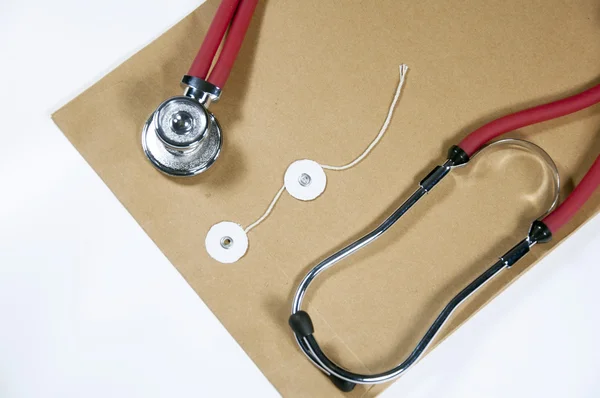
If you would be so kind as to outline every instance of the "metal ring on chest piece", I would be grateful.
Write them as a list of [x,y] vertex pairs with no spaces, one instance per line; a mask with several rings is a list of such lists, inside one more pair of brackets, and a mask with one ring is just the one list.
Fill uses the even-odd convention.
[[193,176],[201,173],[211,166],[218,157],[222,146],[222,135],[220,126],[214,116],[200,103],[192,98],[184,96],[178,96],[169,99],[161,104],[148,120],[145,125],[142,134],[142,145],[145,154],[154,166],[163,173],[173,176]]

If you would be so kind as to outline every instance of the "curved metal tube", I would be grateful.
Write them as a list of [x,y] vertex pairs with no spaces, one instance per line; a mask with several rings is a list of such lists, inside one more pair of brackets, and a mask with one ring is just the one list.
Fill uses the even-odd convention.
[[407,358],[401,363],[395,367],[387,371],[370,375],[357,374],[346,370],[342,368],[327,358],[325,354],[322,352],[313,335],[301,339],[297,339],[300,346],[305,353],[320,365],[319,367],[327,373],[332,374],[338,378],[358,384],[377,384],[386,382],[394,379],[400,376],[421,357],[439,332],[456,309],[476,291],[495,276],[501,271],[506,268],[504,261],[498,261],[484,273],[471,283],[458,294],[447,304]]
[[[531,152],[539,156],[544,162],[551,174],[553,182],[553,194],[551,203],[547,210],[536,219],[541,220],[553,211],[558,206],[560,191],[560,175],[557,166],[549,154],[541,147],[529,141],[515,138],[504,138],[486,144],[473,154],[470,159],[471,161],[485,151],[492,148],[503,145],[507,145],[519,147],[524,150]],[[462,167],[466,165],[456,166],[457,167]]]
[[[298,345],[312,363],[328,375],[356,384],[377,384],[390,381],[400,376],[421,357],[452,314],[461,304],[502,270],[508,268],[525,255],[534,244],[542,241],[538,239],[532,239],[533,226],[528,236],[511,249],[495,263],[450,300],[406,359],[395,367],[384,372],[368,375],[360,374],[349,371],[341,367],[329,359],[321,350],[313,334],[306,336],[295,335]],[[424,179],[420,182],[419,187],[406,201],[376,228],[359,239],[323,260],[308,272],[301,282],[294,296],[292,307],[292,316],[300,311],[302,303],[309,285],[315,278],[338,262],[372,242],[384,233],[395,223],[415,204],[449,173],[454,166],[453,161],[449,159],[442,166],[438,166]],[[556,166],[548,154],[536,145],[526,141],[515,139],[504,139],[490,144],[486,147],[499,144],[516,144],[534,152],[541,156],[552,172],[554,192],[553,201],[548,212],[556,206],[560,183]]]

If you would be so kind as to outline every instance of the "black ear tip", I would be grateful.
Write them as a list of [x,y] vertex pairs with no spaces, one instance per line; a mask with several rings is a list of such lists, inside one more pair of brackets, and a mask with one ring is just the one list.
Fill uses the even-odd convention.
[[314,329],[312,321],[308,313],[301,310],[291,315],[288,322],[291,328],[296,335],[300,337],[306,337],[314,333]]
[[344,392],[351,392],[355,388],[356,384],[339,378],[333,375],[329,375],[330,379],[337,388]]

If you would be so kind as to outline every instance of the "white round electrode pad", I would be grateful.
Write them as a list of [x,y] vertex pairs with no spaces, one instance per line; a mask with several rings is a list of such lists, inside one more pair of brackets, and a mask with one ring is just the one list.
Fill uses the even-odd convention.
[[248,246],[248,238],[246,233],[240,225],[233,222],[223,221],[212,226],[208,232],[205,241],[206,250],[212,258],[222,263],[233,263],[239,260],[247,252]]
[[326,185],[326,175],[322,167],[315,161],[306,159],[293,162],[286,171],[284,178],[285,187],[289,194],[295,198],[300,200],[307,201],[315,199],[324,192]]

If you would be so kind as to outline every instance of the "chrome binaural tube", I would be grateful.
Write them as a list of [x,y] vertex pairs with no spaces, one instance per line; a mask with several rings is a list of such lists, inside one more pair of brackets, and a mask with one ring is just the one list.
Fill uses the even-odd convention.
[[[444,326],[455,310],[473,294],[503,270],[509,268],[527,254],[533,245],[549,241],[552,234],[544,223],[538,220],[534,221],[526,238],[517,244],[449,301],[408,356],[396,366],[386,371],[373,374],[363,374],[355,373],[341,367],[332,361],[322,352],[314,335],[314,329],[309,314],[301,310],[303,300],[312,281],[335,264],[377,239],[393,225],[426,194],[432,190],[452,169],[468,161],[468,157],[462,157],[461,152],[453,147],[449,153],[449,159],[442,165],[435,168],[421,181],[417,190],[399,207],[377,227],[357,240],[326,258],[310,270],[301,282],[293,298],[292,311],[289,322],[299,347],[311,362],[330,377],[335,384],[344,391],[351,391],[356,384],[377,384],[390,381],[400,376],[417,361],[424,353]],[[505,139],[496,144],[514,144],[536,153],[543,159],[551,172],[553,179],[553,201],[547,213],[556,206],[560,183],[555,164],[543,150],[531,143],[523,144],[521,140]]]

